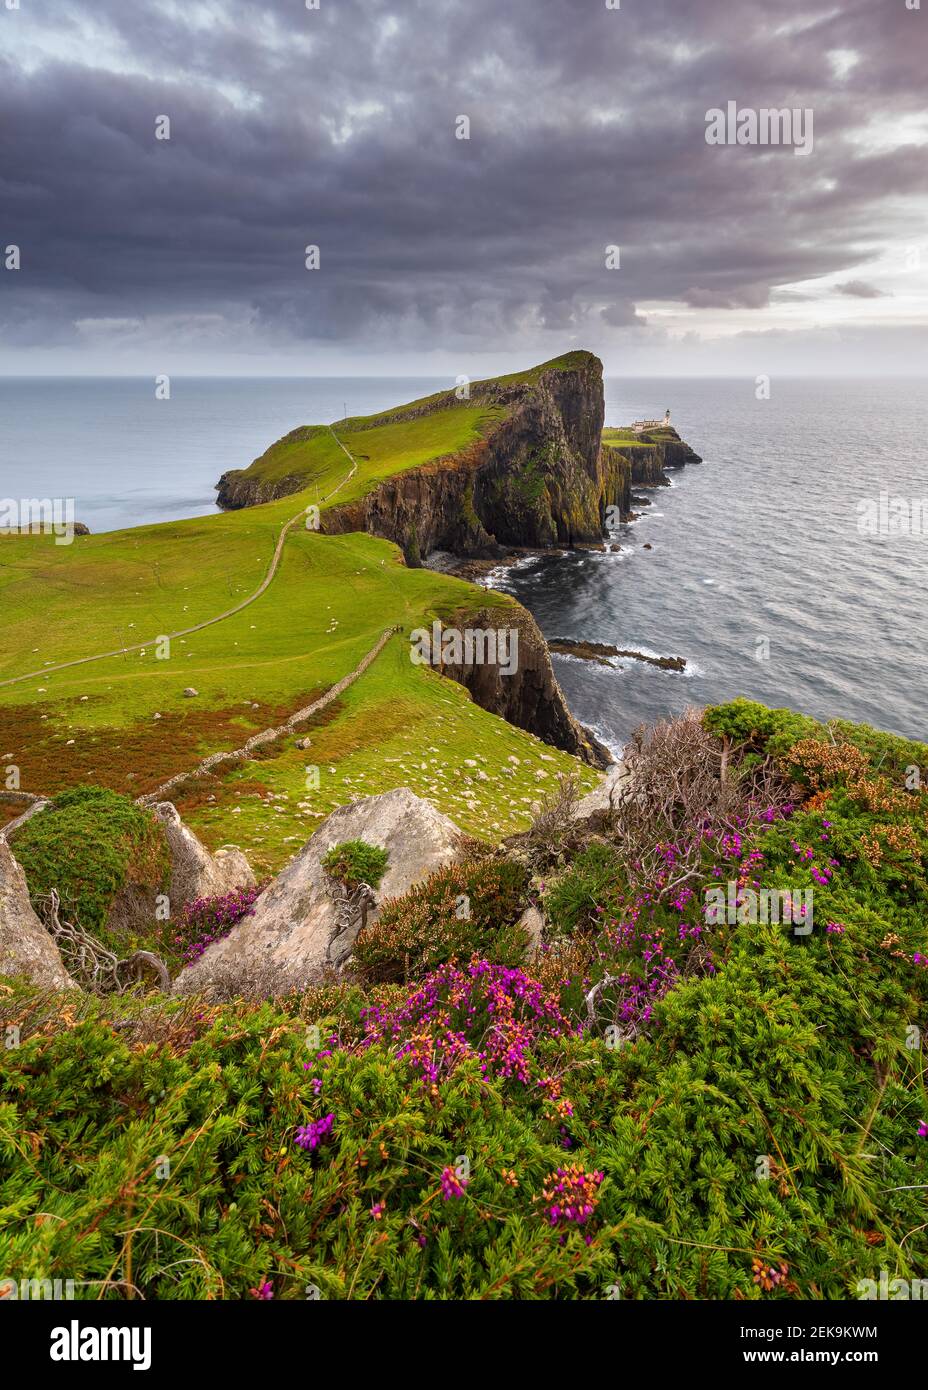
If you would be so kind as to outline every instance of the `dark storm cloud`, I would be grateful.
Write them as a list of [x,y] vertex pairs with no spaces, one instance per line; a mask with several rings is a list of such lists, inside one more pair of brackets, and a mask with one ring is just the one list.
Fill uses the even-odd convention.
[[[860,138],[872,121],[888,125],[921,112],[928,16],[868,0],[840,4],[652,0],[616,10],[576,0],[396,0],[322,0],[317,12],[294,0],[76,1],[56,8],[25,0],[20,12],[0,12],[0,243],[22,246],[22,272],[0,278],[0,326],[8,343],[78,342],[92,329],[117,333],[151,316],[174,317],[208,336],[215,322],[265,341],[502,343],[539,330],[582,332],[588,322],[637,333],[645,322],[638,306],[656,300],[684,301],[695,308],[762,308],[779,285],[851,270],[867,261],[887,237],[889,215],[906,235],[912,197],[928,187],[923,147],[911,146],[887,156]],[[705,112],[733,100],[740,105],[813,108],[816,140],[808,158],[783,149],[714,148],[705,143]],[[306,271],[302,251],[309,242],[321,247],[321,270]],[[155,117],[170,116],[171,141],[155,141]],[[606,270],[606,247],[621,245],[621,270]],[[454,139],[458,115],[471,119],[471,139]],[[863,297],[868,289],[852,279],[840,292]]]

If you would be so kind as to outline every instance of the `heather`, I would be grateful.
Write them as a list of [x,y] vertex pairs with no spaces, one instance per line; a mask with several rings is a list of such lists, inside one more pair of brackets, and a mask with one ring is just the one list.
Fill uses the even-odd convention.
[[524,956],[527,937],[518,924],[529,883],[526,867],[507,859],[477,858],[442,868],[401,898],[386,902],[376,922],[362,932],[354,951],[354,966],[371,982],[415,979],[451,959],[466,959],[473,953],[517,965]]
[[257,887],[241,887],[223,895],[199,898],[184,904],[179,921],[172,931],[166,932],[161,941],[162,949],[167,959],[174,961],[179,957],[184,966],[191,965],[198,960],[209,946],[222,939],[245,917],[252,915],[255,902],[261,890]]
[[[388,978],[370,979],[366,969],[265,1002],[75,996],[63,1002],[11,983],[0,987],[0,1026],[19,1030],[3,1055],[0,1107],[0,1268],[25,1276],[77,1279],[81,1297],[306,1299],[521,1298],[853,1299],[863,1278],[923,1278],[928,1260],[923,1201],[928,1179],[928,1107],[922,1034],[928,999],[927,821],[925,795],[911,773],[928,749],[888,736],[737,702],[642,734],[630,756],[642,778],[637,803],[576,824],[554,800],[541,810],[542,830],[391,905]],[[546,944],[533,959],[498,952],[498,931],[531,895],[546,912]],[[812,923],[760,919],[753,904],[766,889],[815,903]],[[713,917],[705,908],[713,887],[722,889],[726,909]],[[463,890],[481,927],[453,912]],[[440,932],[439,960],[429,955],[430,932]]]

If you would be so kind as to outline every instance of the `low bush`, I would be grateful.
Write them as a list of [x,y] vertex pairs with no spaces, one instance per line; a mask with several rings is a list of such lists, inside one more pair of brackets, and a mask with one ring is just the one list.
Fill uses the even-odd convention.
[[126,886],[166,888],[169,879],[170,858],[165,837],[155,816],[126,797],[104,788],[87,786],[67,791],[27,822],[15,837],[15,854],[25,873],[32,899],[41,909],[41,901],[56,889],[61,900],[61,915],[110,944],[104,928],[115,897]]
[[340,842],[331,848],[322,859],[322,866],[328,875],[350,892],[364,884],[376,889],[382,878],[388,864],[388,852],[361,840]]
[[[921,745],[892,744],[890,770],[874,730],[846,737],[725,707],[706,719],[729,728],[729,775],[794,775],[795,802],[757,811],[733,829],[714,828],[681,886],[672,841],[663,844],[652,886],[643,890],[600,850],[578,863],[561,911],[576,927],[528,968],[459,951],[429,971],[428,935],[471,869],[398,902],[396,929],[410,918],[408,967],[427,972],[407,983],[326,984],[267,1002],[51,997],[16,984],[0,985],[0,1269],[17,1278],[74,1279],[77,1298],[598,1299],[858,1299],[864,1280],[922,1278],[927,1267],[928,1102],[923,1032],[928,1009],[927,796],[903,780]],[[782,889],[815,896],[813,930],[799,935],[790,921],[757,919],[751,895]],[[485,944],[518,907],[514,878],[484,915]],[[705,897],[716,886],[732,910],[710,921]],[[866,766],[840,749],[844,742],[865,753]]]
[[354,949],[353,966],[368,982],[413,980],[449,960],[467,960],[474,952],[494,962],[516,964],[524,957],[528,934],[515,926],[525,906],[529,875],[524,867],[507,859],[475,859],[444,867],[401,897],[385,903],[377,920],[361,932]]

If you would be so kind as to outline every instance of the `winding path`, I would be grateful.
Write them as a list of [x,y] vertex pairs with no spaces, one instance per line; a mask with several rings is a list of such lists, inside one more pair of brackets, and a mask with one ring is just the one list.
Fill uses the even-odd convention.
[[[0,688],[52,674],[59,671],[102,660],[120,656],[152,646],[166,638],[170,641],[190,635],[234,616],[250,606],[265,593],[276,575],[287,535],[293,526],[307,514],[305,508],[284,525],[279,535],[272,559],[264,578],[258,588],[249,596],[236,605],[211,618],[176,632],[159,635],[146,641],[90,656],[47,666],[16,677],[0,680]],[[356,474],[358,464],[329,424],[328,429],[353,465],[326,500],[332,497]]]

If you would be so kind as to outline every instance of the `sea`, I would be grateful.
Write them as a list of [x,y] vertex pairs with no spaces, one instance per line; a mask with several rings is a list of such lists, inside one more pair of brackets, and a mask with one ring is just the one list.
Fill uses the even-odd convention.
[[[496,570],[488,582],[514,595],[533,613],[545,635],[686,659],[685,671],[668,671],[628,658],[605,665],[555,654],[555,671],[573,712],[618,754],[637,725],[739,695],[823,717],[839,716],[928,741],[928,385],[921,379],[773,379],[768,393],[749,378],[606,378],[606,424],[671,415],[673,425],[704,461],[670,473],[670,486],[642,492],[636,520],[616,526],[608,541],[620,548],[551,555]],[[278,437],[297,426],[373,412],[454,385],[445,378],[172,378],[170,399],[157,399],[151,378],[28,378],[0,377],[0,498],[74,498],[76,518],[96,532],[202,515],[215,510],[215,482],[226,469],[245,467]]]

